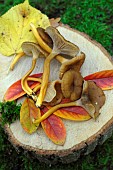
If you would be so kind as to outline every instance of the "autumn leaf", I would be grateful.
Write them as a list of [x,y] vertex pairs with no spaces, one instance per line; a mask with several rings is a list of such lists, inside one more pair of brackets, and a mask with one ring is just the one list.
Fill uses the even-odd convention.
[[[67,107],[61,108],[54,112],[54,114],[62,118],[70,120],[79,121],[83,121],[91,119],[90,115],[89,114],[83,107],[79,106],[69,106],[71,107]],[[61,102],[61,104],[68,103],[72,102],[69,100],[71,99],[65,98],[63,98]],[[52,107],[48,106],[48,110],[49,109]]]
[[36,131],[37,128],[38,127],[33,124],[33,120],[37,119],[41,117],[40,109],[36,107],[33,100],[28,98],[26,98],[21,107],[20,114],[20,122],[23,128],[27,133],[31,134]]
[[89,114],[85,109],[80,106],[70,106],[72,107],[62,108],[53,113],[56,115],[62,118],[70,120],[79,121],[83,121],[91,119],[90,115]]
[[[24,95],[25,93],[25,92],[22,88],[21,84],[21,80],[19,80],[17,81],[8,88],[4,96],[4,100],[7,101],[11,101],[15,100],[20,97]],[[29,81],[28,80],[28,84],[30,87],[32,89],[39,84],[41,84],[39,82]],[[40,74],[35,74],[31,76],[28,77],[34,77],[38,78],[42,76],[42,73],[38,73]]]
[[0,53],[1,53],[6,56],[10,56],[10,55],[18,53],[22,51],[21,46],[22,43],[26,41],[35,42],[36,42],[36,40],[30,28],[30,24],[31,22],[37,27],[39,26],[45,29],[45,28],[49,26],[50,24],[49,20],[47,16],[41,13],[42,12],[38,10],[29,5],[29,4],[28,0],[25,0],[24,3],[22,3],[11,8],[10,10],[0,17]]
[[[41,124],[45,133],[48,137],[48,138],[54,142],[55,144],[59,145],[63,145],[65,143],[66,135],[66,130],[64,125],[61,119],[58,117],[52,114],[52,115],[48,117],[48,118],[41,122]],[[41,110],[41,113],[42,115],[49,110],[45,107]]]
[[105,71],[100,71],[93,74],[87,75],[89,76],[84,77],[84,80],[88,81],[86,80],[91,80],[95,82],[101,89],[102,87],[102,90],[108,90],[113,89],[113,70],[103,70]]

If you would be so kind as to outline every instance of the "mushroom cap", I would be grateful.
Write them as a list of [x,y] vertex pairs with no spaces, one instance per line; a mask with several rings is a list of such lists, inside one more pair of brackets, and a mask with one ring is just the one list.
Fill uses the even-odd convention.
[[38,58],[39,54],[40,56],[44,55],[42,56],[46,56],[49,54],[43,50],[38,44],[31,42],[25,42],[21,44],[23,45],[21,46],[24,53],[29,56],[33,56],[34,58]]
[[54,88],[53,90],[51,89],[52,90],[52,94],[53,92],[54,90],[55,91],[55,95],[52,99],[52,100],[48,102],[46,101],[45,103],[45,98],[43,104],[45,105],[54,106],[60,103],[63,97],[63,95],[61,89],[61,82],[58,80],[57,80],[52,83]]
[[51,38],[53,42],[53,51],[57,54],[65,54],[73,57],[77,55],[79,53],[79,49],[78,46],[77,46],[70,42],[65,39],[64,38],[59,32],[57,29],[51,26],[50,26],[46,28],[45,32],[47,32],[47,33]]
[[52,48],[53,46],[53,42],[49,35],[46,33],[44,28],[40,27],[38,27],[37,30],[40,36],[43,40],[44,42],[45,40],[45,44],[46,42],[48,46]]
[[95,111],[93,116],[91,113],[91,116],[95,118],[99,115],[99,111],[104,104],[105,102],[105,95],[101,88],[96,85],[93,81],[85,81],[82,95],[81,100],[83,105],[88,107],[88,104],[92,104],[95,108]]
[[81,76],[80,72],[78,72],[74,70],[68,70],[68,71],[64,73],[61,84],[61,87],[63,95],[65,98],[70,98],[71,102],[72,101],[78,100],[81,96],[82,92],[83,81],[84,81],[82,76]]
[[66,61],[61,65],[59,73],[59,78],[62,79],[64,73],[68,70],[72,69],[76,71],[80,71],[80,69],[85,60],[85,55],[82,51],[80,55],[75,57],[71,59]]

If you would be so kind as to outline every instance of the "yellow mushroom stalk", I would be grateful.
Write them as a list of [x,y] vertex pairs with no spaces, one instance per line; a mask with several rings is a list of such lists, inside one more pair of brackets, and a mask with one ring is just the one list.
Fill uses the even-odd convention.
[[61,108],[65,107],[78,106],[76,103],[77,102],[71,102],[69,103],[59,104],[55,106],[50,109],[42,116],[38,119],[33,122],[36,126],[38,126],[40,122],[44,121],[46,119],[56,111]]
[[30,87],[29,88],[28,84],[27,80],[28,82],[28,77],[34,69],[35,68],[36,62],[37,61],[36,58],[32,60],[32,66],[30,70],[22,77],[21,82],[22,88],[27,94],[33,98],[33,100],[35,100],[36,102],[37,97]]
[[23,52],[19,52],[21,53],[18,53],[12,61],[10,66],[10,70],[13,70],[15,65],[19,60],[21,58],[26,54]]
[[53,58],[58,54],[56,53],[50,53],[50,55],[46,58],[44,63],[43,74],[41,86],[40,92],[38,98],[36,102],[36,106],[39,107],[41,106],[46,94],[46,92],[49,80],[50,68],[50,63]]

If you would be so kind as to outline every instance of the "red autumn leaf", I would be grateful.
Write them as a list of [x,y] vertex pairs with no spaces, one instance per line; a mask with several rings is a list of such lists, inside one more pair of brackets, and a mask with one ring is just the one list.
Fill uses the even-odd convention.
[[80,106],[72,106],[70,107],[62,108],[58,110],[55,112],[53,113],[56,115],[62,118],[70,120],[78,121],[82,121],[89,120],[91,118],[89,114],[85,109]]
[[36,107],[33,100],[32,99],[26,98],[23,103],[21,107],[20,114],[20,122],[23,128],[27,133],[31,134],[36,131],[37,127],[33,124],[33,120],[35,120],[41,117],[40,109]]
[[[43,128],[44,131],[50,140],[52,140],[55,144],[59,145],[63,145],[65,143],[66,135],[66,130],[64,125],[61,119],[53,114],[52,115],[48,117],[48,118],[41,122],[41,124]],[[41,111],[42,116],[44,113],[48,111],[48,108],[44,107]]]
[[[22,88],[21,84],[21,80],[19,80],[17,81],[8,88],[5,94],[4,99],[6,101],[10,101],[15,100],[20,97],[24,95],[25,94],[26,94]],[[41,84],[39,82],[29,81],[28,81],[28,84],[32,90],[36,85]],[[38,73],[40,74],[35,74],[28,77],[31,77],[40,78],[42,75],[42,73]]]
[[113,89],[113,70],[106,70],[98,72],[97,72],[93,74],[87,75],[89,76],[84,77],[84,80],[88,81],[86,80],[91,80],[95,82],[101,89],[102,87],[102,90],[108,90]]
[[[78,121],[82,121],[89,120],[91,118],[89,114],[83,107],[79,106],[71,106],[69,107],[61,108],[54,112],[54,114],[62,118],[70,120]],[[61,102],[62,104],[71,102],[70,99],[65,98],[64,99],[63,98]],[[52,107],[48,107],[48,109],[50,108]]]

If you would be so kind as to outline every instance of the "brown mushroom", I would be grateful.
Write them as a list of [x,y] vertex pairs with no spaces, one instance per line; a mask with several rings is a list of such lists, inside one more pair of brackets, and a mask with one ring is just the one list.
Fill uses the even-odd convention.
[[51,52],[48,57],[46,57],[44,64],[43,74],[41,87],[37,102],[36,101],[36,106],[39,107],[41,106],[46,93],[48,81],[49,79],[50,67],[50,63],[53,58],[59,54],[64,54],[69,55],[73,57],[77,55],[79,51],[79,48],[75,45],[70,42],[66,41],[56,29],[50,26],[48,27],[47,27],[46,31],[51,38],[53,42],[53,48]]
[[71,70],[71,69],[75,71],[79,72],[81,67],[85,60],[85,55],[82,51],[79,55],[71,59],[65,59],[61,62],[62,64],[59,71],[59,78],[62,79],[64,74],[69,70]]
[[[45,97],[43,104],[43,105],[50,106],[54,106],[60,103],[63,97],[62,91],[61,88],[61,82],[57,80],[55,81],[52,83],[50,83],[54,85],[53,86],[52,88],[50,88],[49,92],[50,90],[53,92],[50,93],[53,93],[54,90],[55,92],[55,93],[54,97],[51,98],[52,100],[48,102],[46,98],[47,97]],[[46,101],[45,103],[45,98],[46,100]],[[53,88],[53,91],[52,89]]]
[[[84,63],[85,57],[85,55],[82,51],[79,56],[73,57],[75,58],[69,59],[63,58],[62,60],[58,59],[62,65],[61,65],[60,69],[60,73],[59,75],[60,79],[61,79],[63,75],[66,71],[70,69],[74,69],[76,71],[80,71],[80,69],[83,63]],[[44,31],[46,30],[40,27],[38,27],[37,30],[42,39],[46,42],[49,47],[52,47],[53,45],[51,37],[47,34],[48,33]]]
[[[37,33],[38,32],[40,36],[47,45],[51,48],[53,47],[53,43],[52,40],[48,34],[46,33],[44,28],[40,27],[38,27],[37,29]],[[49,51],[49,53],[50,53],[50,52]]]
[[78,100],[81,96],[82,92],[83,82],[84,81],[82,76],[81,76],[80,72],[74,71],[76,70],[70,69],[72,70],[68,70],[64,75],[62,79],[61,87],[63,95],[65,98],[70,98],[71,102],[72,101]]
[[99,111],[104,104],[105,102],[105,95],[101,88],[96,85],[93,81],[85,81],[82,95],[81,100],[82,104],[88,109],[90,114],[91,114],[92,117],[96,119],[98,117],[99,113]]

